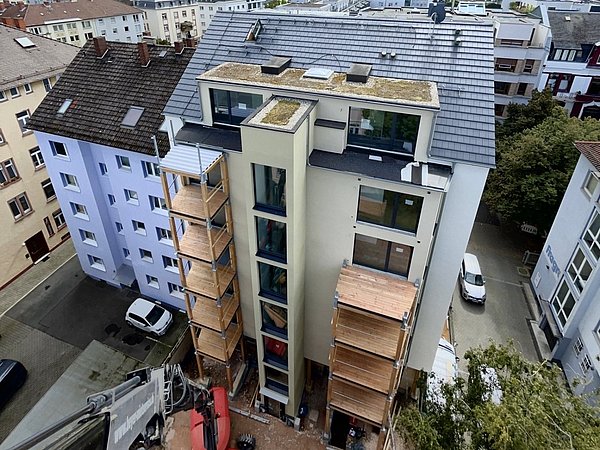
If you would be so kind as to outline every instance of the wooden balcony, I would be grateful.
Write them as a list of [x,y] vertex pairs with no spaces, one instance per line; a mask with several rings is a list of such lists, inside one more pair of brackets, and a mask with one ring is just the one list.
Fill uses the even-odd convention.
[[358,384],[385,394],[389,393],[390,389],[390,384],[395,384],[391,380],[395,379],[398,371],[394,366],[392,361],[371,354],[347,347],[337,343],[333,355],[332,371],[333,376]]
[[208,218],[212,218],[224,204],[227,200],[227,195],[220,189],[208,188],[208,198],[206,202],[203,198],[201,186],[196,184],[189,184],[181,187],[173,199],[170,211],[171,215],[187,220],[196,221],[204,221]]
[[235,276],[235,271],[230,265],[217,267],[217,275],[219,284],[218,289],[214,281],[212,268],[210,264],[199,262],[195,262],[186,277],[186,288],[193,293],[197,295],[208,297],[212,299],[216,299],[223,296]]
[[225,329],[229,326],[239,306],[239,297],[236,295],[225,295],[222,299],[222,306],[218,308],[216,300],[211,299],[204,297],[196,297],[196,301],[192,311],[191,321],[199,326],[211,328],[216,331],[220,331],[221,327],[220,316],[222,315]]
[[242,328],[233,323],[227,329],[225,338],[222,337],[220,332],[217,332],[207,328],[200,329],[197,338],[196,350],[201,354],[222,362],[227,362],[231,357],[242,335]]
[[329,382],[330,396],[330,401],[329,406],[351,416],[359,418],[377,426],[381,426],[387,418],[386,416],[388,399],[386,395],[369,389],[360,387],[335,378]]
[[[186,230],[179,242],[179,255],[185,258],[199,261],[212,262],[212,255],[209,243],[208,234],[208,230],[205,225],[201,224],[188,223]],[[221,228],[213,227],[210,231],[213,242],[213,248],[215,259],[218,259],[223,253],[232,239],[232,236],[227,232],[225,228]]]

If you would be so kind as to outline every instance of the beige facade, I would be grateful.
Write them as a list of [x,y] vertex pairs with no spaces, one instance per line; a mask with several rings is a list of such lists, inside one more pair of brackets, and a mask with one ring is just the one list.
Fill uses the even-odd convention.
[[68,235],[65,222],[60,211],[60,207],[53,192],[46,169],[33,132],[23,130],[23,124],[45,97],[47,87],[54,84],[56,77],[34,81],[24,85],[16,85],[4,91],[0,107],[2,143],[0,145],[0,162],[4,183],[0,184],[0,203],[2,210],[0,217],[0,226],[3,231],[0,235],[0,246],[4,256],[0,264],[0,288],[57,245]]
[[[188,22],[193,26],[189,33],[193,39],[201,35],[199,26],[198,15],[199,9],[196,3],[183,5],[165,6],[158,8],[145,8],[145,2],[138,2],[138,7],[142,9],[145,21],[145,31],[149,33],[153,37],[173,43],[187,37],[181,30],[181,23]],[[167,3],[162,4],[167,5]]]

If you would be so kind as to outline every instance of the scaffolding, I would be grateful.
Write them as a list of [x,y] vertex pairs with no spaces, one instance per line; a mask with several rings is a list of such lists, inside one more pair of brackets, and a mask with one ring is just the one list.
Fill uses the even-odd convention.
[[340,273],[335,294],[332,327],[333,340],[329,356],[330,371],[327,396],[326,434],[330,435],[331,415],[334,410],[356,418],[380,429],[378,448],[382,448],[389,425],[389,417],[404,365],[404,359],[414,313],[417,288],[411,283],[389,275],[351,266],[344,265]]
[[219,152],[184,146],[174,146],[161,162],[161,180],[169,215],[170,230],[176,253],[186,309],[200,377],[205,377],[203,358],[209,358],[225,365],[229,390],[233,391],[232,355],[239,344],[243,361],[245,357],[242,319],[233,235],[233,221],[229,195],[229,179],[225,155]]

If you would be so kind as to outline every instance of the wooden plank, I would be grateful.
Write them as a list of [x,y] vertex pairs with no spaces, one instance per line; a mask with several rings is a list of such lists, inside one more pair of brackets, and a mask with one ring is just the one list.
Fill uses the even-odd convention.
[[223,339],[220,333],[207,328],[202,328],[197,338],[197,344],[196,348],[198,352],[205,356],[208,356],[222,362],[226,362],[230,359],[241,336],[242,329],[237,324],[231,323],[227,330],[225,339]]
[[370,354],[357,351],[342,345],[336,345],[332,367],[333,376],[343,379],[380,392],[386,394],[390,393],[390,381],[394,374],[393,361]]
[[347,309],[338,308],[339,312],[337,324],[335,330],[335,340],[380,356],[395,360],[401,331],[399,321],[397,325],[381,320],[380,321],[362,315]]
[[196,297],[196,301],[190,319],[195,323],[201,326],[210,328],[216,331],[221,331],[220,313],[222,315],[225,328],[229,326],[239,306],[239,297],[236,295],[225,295],[222,299],[222,305],[219,309],[215,300],[204,297]]
[[181,187],[180,189],[172,200],[172,205],[171,212],[175,215],[194,218],[201,220],[205,220],[214,216],[225,203],[227,199],[226,194],[220,190],[208,189],[211,197],[207,207],[203,199],[201,185],[190,184]]
[[[212,255],[209,247],[208,236],[208,230],[205,225],[189,223],[179,243],[179,252],[180,256],[191,259],[208,262],[212,262]],[[221,228],[213,227],[210,232],[215,242],[215,254],[218,259],[222,254],[232,240],[232,236],[226,232],[221,234]]]
[[217,271],[217,275],[219,279],[219,289],[218,293],[214,281],[211,265],[206,263],[199,262],[195,262],[186,277],[186,288],[196,294],[215,299],[222,297],[235,276],[235,270],[230,266],[218,266]]
[[332,408],[361,419],[380,427],[385,421],[384,413],[386,409],[387,395],[368,389],[359,387],[335,378],[330,381],[331,391],[331,399],[329,405]]

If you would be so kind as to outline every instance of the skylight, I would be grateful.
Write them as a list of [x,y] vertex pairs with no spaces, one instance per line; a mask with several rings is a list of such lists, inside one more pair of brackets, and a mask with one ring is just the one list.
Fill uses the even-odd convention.
[[72,103],[74,101],[71,99],[66,99],[58,110],[58,114],[65,114],[65,113],[68,109]]
[[310,68],[304,73],[303,77],[306,78],[322,79],[324,80],[328,79],[332,74],[333,76],[334,71],[329,69],[323,68]]
[[129,109],[120,125],[124,127],[134,128],[142,115],[144,111],[144,108],[135,106],[129,107]]
[[20,45],[24,48],[28,48],[35,47],[35,44],[27,37],[20,37],[13,39]]

